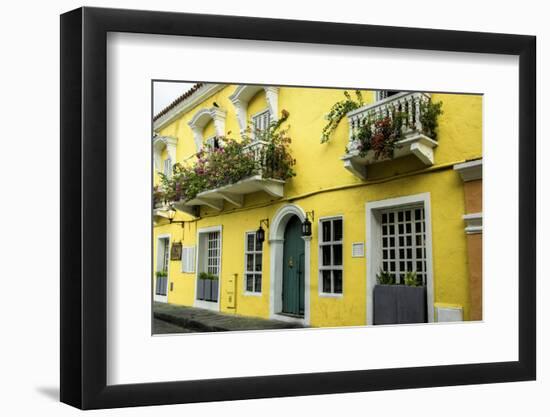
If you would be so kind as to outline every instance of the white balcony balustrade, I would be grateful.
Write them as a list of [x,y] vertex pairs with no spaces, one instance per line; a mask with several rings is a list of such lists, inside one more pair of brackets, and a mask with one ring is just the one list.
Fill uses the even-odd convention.
[[244,152],[249,152],[258,163],[258,170],[256,174],[242,180],[213,189],[201,192],[193,199],[185,202],[181,201],[173,204],[178,210],[190,213],[194,206],[206,206],[215,210],[220,211],[224,209],[224,201],[238,207],[242,207],[244,203],[244,195],[258,192],[264,192],[273,197],[280,198],[284,196],[284,180],[268,178],[264,178],[264,174],[268,168],[266,165],[265,152],[268,142],[262,141],[254,141],[244,148]]
[[403,92],[389,97],[372,104],[367,105],[348,113],[347,117],[349,124],[349,140],[346,154],[341,157],[345,168],[361,179],[367,179],[367,165],[383,161],[388,159],[376,159],[374,150],[370,150],[363,155],[360,151],[360,143],[356,138],[357,132],[369,120],[373,122],[401,113],[406,115],[406,120],[402,128],[402,138],[396,143],[392,159],[398,158],[413,154],[426,165],[434,165],[434,149],[437,145],[436,141],[425,134],[422,125],[422,105],[430,101],[430,94],[417,92]]

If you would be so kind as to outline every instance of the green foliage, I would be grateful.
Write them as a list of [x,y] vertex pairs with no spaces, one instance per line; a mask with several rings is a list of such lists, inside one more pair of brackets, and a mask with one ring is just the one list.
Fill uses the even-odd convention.
[[397,142],[403,138],[403,127],[407,126],[408,118],[407,113],[403,112],[395,112],[390,116],[374,121],[369,118],[358,130],[354,138],[358,143],[357,148],[361,157],[365,157],[368,151],[373,150],[375,159],[383,159],[392,158]]
[[437,140],[438,117],[443,114],[442,107],[442,102],[433,103],[430,99],[430,101],[421,103],[420,108],[420,121],[422,125],[422,129],[424,134],[432,139]]
[[[292,140],[288,133],[290,129],[290,125],[283,129],[282,126],[288,119],[290,114],[287,110],[282,110],[281,117],[277,120],[271,121],[267,129],[263,130],[256,129],[254,132],[254,139],[268,144],[262,148],[258,159],[261,161],[262,174],[263,178],[268,178],[285,180],[295,176],[294,165],[297,163],[290,153],[289,148]],[[251,144],[253,140],[249,135],[253,128],[250,125],[245,133],[244,140]]]
[[355,93],[357,101],[352,98],[348,91],[344,91],[345,99],[334,104],[325,118],[328,122],[323,129],[321,137],[321,143],[325,143],[328,142],[332,134],[336,129],[340,122],[347,113],[358,108],[363,106],[363,98],[360,91],[356,89]]
[[166,277],[168,276],[167,271],[162,271],[162,270],[160,271],[156,271],[156,273],[155,274],[157,278]]
[[220,279],[215,275],[211,273],[205,272],[201,272],[199,275],[199,279],[206,280],[216,280]]
[[165,202],[165,195],[160,186],[154,186],[153,191],[153,201],[154,207],[156,207],[161,204]]
[[395,281],[393,277],[387,272],[380,269],[379,273],[376,276],[376,278],[377,284],[382,285],[391,285],[395,284]]
[[[416,272],[412,271],[408,271],[404,277],[403,284],[407,286],[418,287],[423,285],[421,278],[417,276]],[[380,269],[380,272],[376,276],[377,284],[382,285],[397,285],[397,283],[393,276],[389,273]]]
[[[355,134],[354,139],[357,143],[357,148],[359,151],[361,157],[365,156],[370,149],[371,151],[371,142],[374,131],[373,122],[369,117],[365,122],[365,123],[360,126]],[[346,148],[346,154],[348,151]]]
[[284,180],[295,176],[294,168],[295,162],[290,153],[289,146],[291,139],[288,135],[288,128],[281,129],[282,124],[289,118],[289,112],[283,110],[281,119],[272,122],[266,131],[257,133],[256,139],[266,142],[259,155],[255,155],[248,146],[252,144],[252,139],[245,135],[241,141],[226,137],[219,137],[218,142],[223,144],[220,148],[208,143],[196,154],[197,158],[195,164],[185,165],[178,163],[174,165],[172,175],[169,177],[159,172],[160,180],[160,186],[153,191],[154,201],[188,201],[196,197],[199,193],[226,185],[235,183],[251,176],[261,174],[263,178],[268,178]]
[[418,287],[423,285],[421,278],[417,276],[416,272],[415,272],[410,271],[405,274],[404,279],[404,284],[408,286]]
[[[357,143],[357,149],[361,157],[364,157],[370,150],[374,151],[374,155],[375,159],[385,159],[392,158],[398,141],[404,137],[403,132],[409,129],[409,112],[393,112],[391,116],[376,120],[374,120],[370,117],[355,131],[354,139]],[[442,102],[433,103],[429,101],[420,104],[420,121],[422,125],[422,133],[431,138],[437,140],[438,117],[443,114],[442,107]]]

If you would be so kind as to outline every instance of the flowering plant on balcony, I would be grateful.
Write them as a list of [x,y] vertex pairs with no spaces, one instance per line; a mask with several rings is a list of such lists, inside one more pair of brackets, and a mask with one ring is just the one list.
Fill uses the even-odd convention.
[[287,133],[288,129],[280,130],[281,125],[288,117],[288,112],[283,111],[283,117],[270,125],[266,132],[262,132],[260,136],[256,136],[256,141],[264,141],[266,145],[256,152],[251,151],[254,143],[246,134],[241,141],[227,137],[219,138],[218,143],[223,143],[222,148],[210,143],[205,145],[196,155],[196,163],[189,165],[185,165],[178,163],[174,165],[172,175],[169,177],[159,172],[161,181],[159,189],[155,191],[155,198],[166,201],[190,201],[200,193],[234,183],[255,175],[260,175],[264,178],[285,180],[295,175],[292,167],[295,163],[290,154],[288,147],[291,141]]
[[357,149],[361,157],[366,156],[367,152],[371,150],[374,151],[374,159],[381,159],[392,158],[394,150],[398,141],[402,139],[403,135],[403,131],[402,127],[407,124],[407,113],[397,112],[390,117],[388,116],[378,120],[373,121],[369,118],[358,130],[354,139],[357,143]]
[[245,132],[244,140],[250,143],[258,142],[265,146],[260,147],[259,158],[263,178],[268,178],[284,180],[288,179],[296,175],[293,167],[297,161],[290,155],[289,147],[292,141],[288,133],[291,126],[282,129],[282,125],[287,121],[290,115],[287,110],[282,110],[280,118],[270,122],[267,128],[262,130],[258,129],[254,129],[254,139],[250,135],[252,128],[249,126]]
[[[404,138],[404,133],[413,129],[410,123],[409,112],[394,111],[391,115],[378,119],[368,116],[365,122],[358,128],[353,137],[356,148],[359,152],[359,156],[364,157],[370,150],[374,151],[374,156],[375,160],[392,158],[394,149],[399,146],[398,142]],[[443,113],[441,102],[435,103],[429,101],[420,105],[420,120],[422,128],[421,132],[432,139],[437,140],[438,116]],[[350,152],[346,147],[346,153]]]
[[161,205],[165,203],[165,195],[163,191],[160,186],[157,185],[153,187],[153,204],[155,208],[157,208],[161,206]]

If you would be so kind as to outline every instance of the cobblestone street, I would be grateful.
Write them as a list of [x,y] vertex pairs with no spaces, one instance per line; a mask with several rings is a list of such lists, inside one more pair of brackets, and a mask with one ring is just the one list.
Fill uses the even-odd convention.
[[169,334],[188,333],[193,331],[165,321],[155,318],[153,322],[153,334]]
[[154,323],[153,334],[165,334],[197,332],[235,331],[252,330],[287,329],[304,327],[298,324],[282,321],[240,316],[232,314],[221,313],[199,308],[193,307],[178,306],[165,303],[154,303],[153,309],[154,319]]

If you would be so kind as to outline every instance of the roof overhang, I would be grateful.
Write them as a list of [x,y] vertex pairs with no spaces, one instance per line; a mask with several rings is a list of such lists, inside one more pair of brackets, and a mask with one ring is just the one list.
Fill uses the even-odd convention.
[[182,114],[187,112],[225,87],[225,84],[219,84],[207,83],[202,86],[192,95],[178,104],[156,120],[153,122],[153,129],[157,131],[167,126]]

